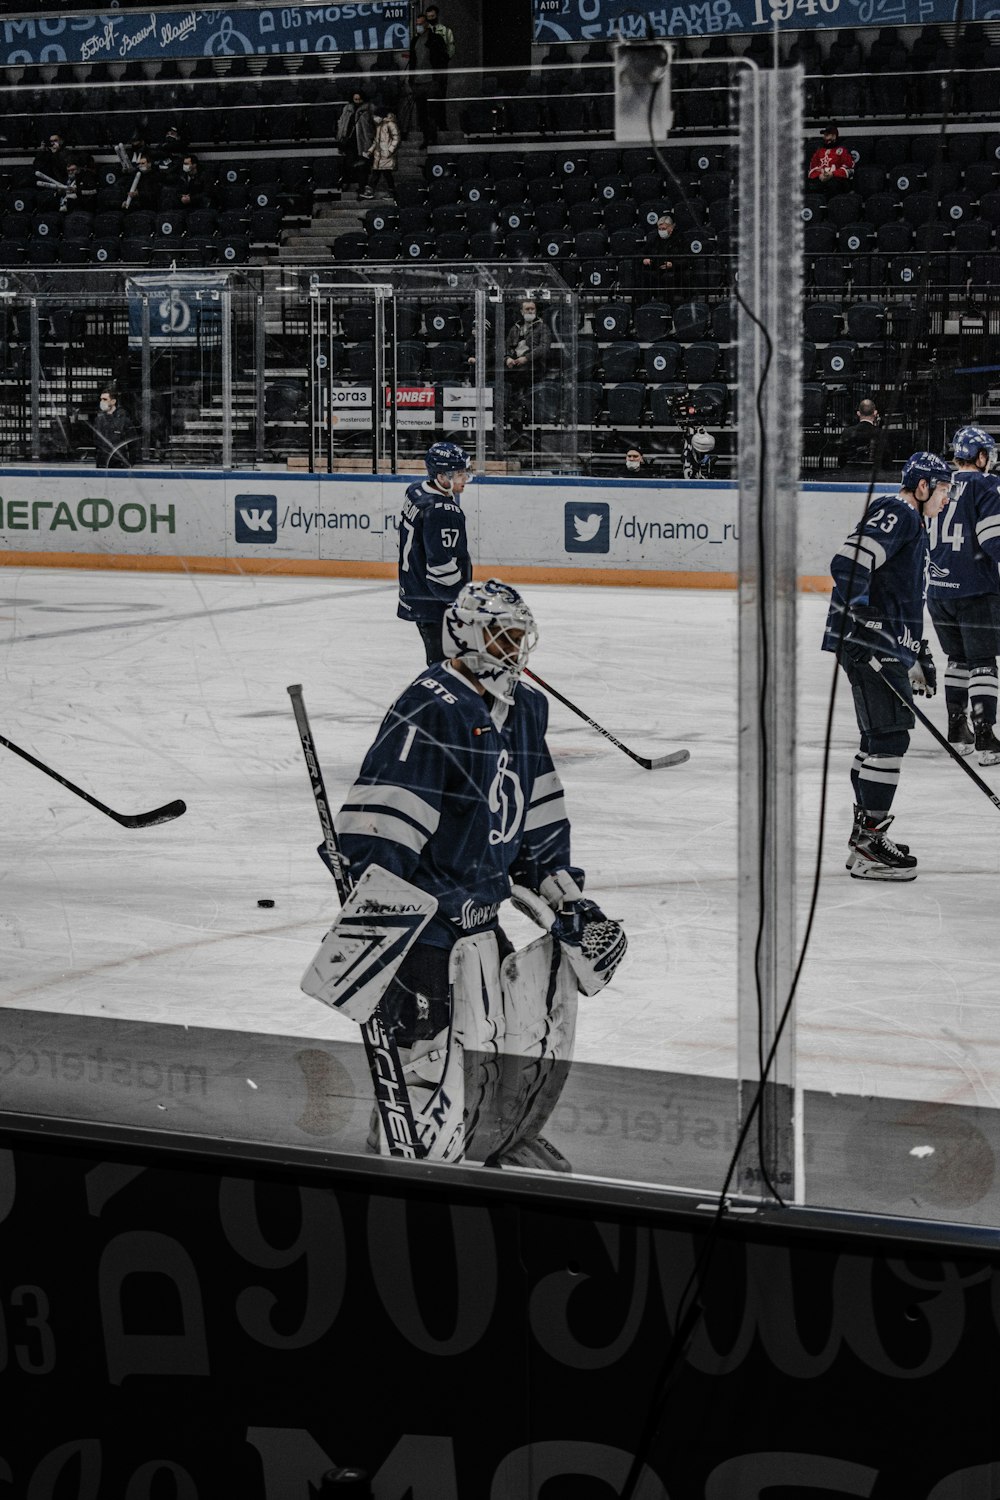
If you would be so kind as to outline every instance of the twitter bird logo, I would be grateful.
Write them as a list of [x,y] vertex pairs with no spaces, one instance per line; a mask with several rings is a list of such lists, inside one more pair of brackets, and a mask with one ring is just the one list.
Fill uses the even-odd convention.
[[574,528],[576,539],[581,542],[591,542],[596,535],[604,518],[599,512],[594,512],[584,516],[576,515],[573,519]]
[[567,502],[565,508],[565,547],[568,552],[593,552],[608,553],[610,549],[610,506],[602,502]]

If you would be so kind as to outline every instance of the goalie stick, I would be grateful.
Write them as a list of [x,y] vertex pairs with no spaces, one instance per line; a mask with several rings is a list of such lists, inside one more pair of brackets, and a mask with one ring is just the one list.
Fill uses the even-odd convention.
[[[932,722],[914,702],[908,700],[883,673],[882,680],[899,701],[911,710],[916,718],[946,750],[961,768],[1000,811],[1000,797],[992,789],[972,768],[964,757],[959,754]],[[872,657],[868,664],[872,670],[882,674],[882,668],[876,657]]]
[[685,748],[662,756],[649,758],[641,756],[626,746],[612,734],[530,669],[525,666],[523,674],[535,682],[548,693],[581,718],[592,728],[612,743],[620,750],[647,770],[662,768],[682,764],[690,758],[690,752]]
[[178,799],[148,812],[132,815],[122,814],[109,807],[8,739],[0,734],[0,744],[19,756],[122,826],[129,828],[145,828],[170,821],[182,815],[186,810],[185,801]]
[[[426,1154],[424,1145],[418,1138],[401,1061],[394,1038],[385,1025],[379,1004],[361,1030],[379,1111],[391,1155],[419,1160]],[[333,874],[341,905],[351,893],[351,879],[337,840],[321,770],[314,746],[301,686],[297,684],[287,688],[291,701],[323,836],[325,861]]]

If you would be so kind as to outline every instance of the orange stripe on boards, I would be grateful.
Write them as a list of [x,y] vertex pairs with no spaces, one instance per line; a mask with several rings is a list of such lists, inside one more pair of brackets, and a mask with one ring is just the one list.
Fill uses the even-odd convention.
[[[97,569],[103,568],[128,571],[342,577],[396,579],[397,562],[273,558],[228,558],[66,553],[44,553],[21,551],[0,551],[0,566]],[[734,590],[738,583],[738,574],[727,572],[705,573],[700,572],[599,568],[573,568],[492,564],[475,566],[473,575],[481,581],[497,575],[514,584],[581,584],[594,586]],[[800,591],[829,593],[833,582],[828,576],[805,575],[797,580]]]

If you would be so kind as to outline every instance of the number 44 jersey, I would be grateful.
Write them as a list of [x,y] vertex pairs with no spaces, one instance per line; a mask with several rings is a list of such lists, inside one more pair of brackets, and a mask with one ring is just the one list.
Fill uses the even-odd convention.
[[997,565],[1000,560],[1000,480],[975,470],[957,470],[953,478],[950,501],[941,514],[930,522],[930,556],[927,593],[929,605],[945,599],[1000,593],[1000,576]]
[[466,520],[458,499],[425,481],[411,484],[406,491],[400,522],[398,617],[412,621],[441,623],[446,609],[473,575],[466,534]]

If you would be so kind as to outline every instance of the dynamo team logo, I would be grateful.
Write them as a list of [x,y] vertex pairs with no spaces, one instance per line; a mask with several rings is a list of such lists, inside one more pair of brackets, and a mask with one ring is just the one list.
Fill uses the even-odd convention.
[[610,506],[605,502],[570,501],[565,504],[564,515],[564,545],[567,552],[609,553],[610,549]]
[[235,497],[235,539],[237,544],[248,545],[273,544],[277,541],[278,519],[277,512],[278,504],[277,497],[273,495],[242,494]]

